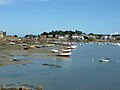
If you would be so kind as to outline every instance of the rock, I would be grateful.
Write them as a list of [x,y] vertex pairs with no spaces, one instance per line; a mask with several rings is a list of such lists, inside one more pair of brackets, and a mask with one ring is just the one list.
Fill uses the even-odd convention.
[[0,90],[2,90],[2,85],[0,85]]
[[62,66],[54,64],[45,64],[47,63],[41,65],[46,66],[48,66],[52,68],[61,68]]
[[[0,86],[0,90],[32,90],[32,88],[28,87],[26,87],[22,86],[18,88],[19,87],[3,87],[1,84]],[[43,90],[42,87],[43,86],[39,86],[35,89],[38,90]]]
[[28,87],[20,87],[19,90],[33,90]]
[[1,90],[18,90],[18,88],[12,87],[5,87],[1,88]]
[[39,86],[38,85],[37,90],[43,90],[42,87],[43,86]]

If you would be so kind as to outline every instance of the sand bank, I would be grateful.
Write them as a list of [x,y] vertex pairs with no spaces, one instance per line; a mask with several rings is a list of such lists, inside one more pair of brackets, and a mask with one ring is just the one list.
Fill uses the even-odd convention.
[[20,59],[19,61],[15,60],[17,61],[12,60],[16,57],[14,56],[30,56],[34,58],[39,57],[39,58],[43,58],[47,57],[56,56],[52,53],[51,52],[49,48],[37,48],[26,50],[22,50],[23,47],[18,45],[8,45],[10,44],[2,45],[1,43],[0,48],[0,66],[12,65],[19,64],[26,64],[33,63],[29,60],[24,60]]

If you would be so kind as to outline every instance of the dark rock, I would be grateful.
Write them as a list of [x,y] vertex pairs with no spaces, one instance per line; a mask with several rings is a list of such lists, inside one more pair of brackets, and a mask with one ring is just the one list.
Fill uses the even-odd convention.
[[38,85],[37,90],[43,90],[42,87],[43,86],[39,86]]
[[41,65],[52,67],[50,68],[58,68],[62,67],[62,66],[54,64],[45,64],[47,63]]

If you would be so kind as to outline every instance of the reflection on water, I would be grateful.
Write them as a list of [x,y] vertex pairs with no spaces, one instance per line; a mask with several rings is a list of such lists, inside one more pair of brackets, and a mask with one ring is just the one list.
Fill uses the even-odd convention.
[[[18,65],[10,66],[0,67],[0,84],[9,85],[13,85],[17,86],[22,85],[28,85],[34,88],[37,86],[41,85],[43,86],[43,90],[120,90],[119,83],[120,85],[120,74],[119,70],[120,66],[120,54],[119,56],[120,51],[120,47],[118,47],[110,45],[88,45],[84,46],[80,46],[76,49],[72,51],[72,56],[68,58],[66,57],[59,57],[39,58],[35,58],[26,56],[22,57],[17,57],[27,60],[31,60],[34,62],[31,64],[22,65]],[[61,68],[56,68],[46,67],[42,65],[46,63],[49,64],[59,65],[63,67]],[[99,62],[99,58],[101,58],[102,57],[108,57],[110,58],[110,62],[104,63]],[[94,58],[94,62],[90,61]]]
[[71,57],[58,57],[60,56],[56,57],[56,60],[71,60]]

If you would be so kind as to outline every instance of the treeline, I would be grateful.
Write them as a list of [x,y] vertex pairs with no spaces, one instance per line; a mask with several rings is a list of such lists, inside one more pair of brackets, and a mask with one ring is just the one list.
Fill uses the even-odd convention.
[[79,31],[77,30],[73,31],[69,30],[71,31],[65,30],[67,31],[58,30],[60,31],[56,30],[56,31],[46,32],[44,32],[39,35],[35,35],[29,34],[25,35],[25,38],[29,37],[30,38],[34,38],[39,37],[39,39],[41,35],[47,35],[45,36],[52,35],[54,38],[55,36],[56,35],[67,35],[71,36],[77,34],[75,35],[79,35],[86,34],[81,32],[83,31]]
[[48,32],[44,32],[40,35],[75,35],[73,34],[82,35],[83,34],[82,31],[78,31],[78,30],[73,31],[69,30],[71,31],[65,30],[67,31],[58,30],[60,31],[57,30],[55,31]]

